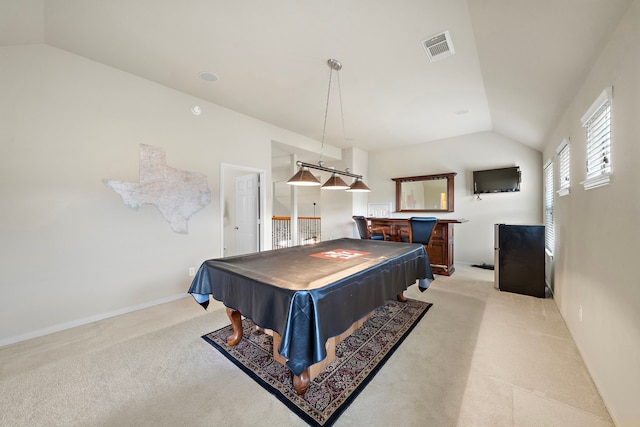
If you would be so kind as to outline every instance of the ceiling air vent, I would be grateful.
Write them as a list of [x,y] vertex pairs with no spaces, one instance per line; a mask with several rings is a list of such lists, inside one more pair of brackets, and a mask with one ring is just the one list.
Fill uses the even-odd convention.
[[422,41],[423,46],[431,62],[437,61],[445,58],[455,53],[455,50],[452,43],[449,31],[444,32],[436,35]]

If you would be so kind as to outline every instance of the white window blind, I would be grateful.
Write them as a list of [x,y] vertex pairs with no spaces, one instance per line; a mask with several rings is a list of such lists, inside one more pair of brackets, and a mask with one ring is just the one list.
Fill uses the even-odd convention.
[[559,186],[558,195],[563,196],[569,194],[569,190],[571,182],[570,165],[570,146],[566,138],[560,145],[557,150],[559,158]]
[[583,125],[586,129],[586,179],[583,183],[586,189],[592,188],[609,183],[609,176],[611,172],[611,92],[610,88],[602,93],[583,117],[582,120]]
[[554,242],[555,237],[554,230],[554,217],[553,213],[554,207],[554,166],[553,162],[549,162],[544,169],[544,177],[545,181],[544,198],[545,224],[545,247],[550,254],[553,254]]

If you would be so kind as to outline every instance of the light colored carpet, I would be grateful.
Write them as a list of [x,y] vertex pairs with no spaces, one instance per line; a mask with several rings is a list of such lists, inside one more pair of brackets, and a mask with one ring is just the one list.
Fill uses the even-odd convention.
[[[581,426],[614,426],[552,299],[540,299],[494,290],[492,272],[460,265],[452,277],[439,276],[428,291],[421,293],[413,285],[405,295],[435,304],[367,387],[336,422],[335,426]],[[190,297],[181,300],[17,344],[0,348],[0,426],[305,426],[304,422],[199,337],[229,323],[221,304],[213,304],[206,313]]]

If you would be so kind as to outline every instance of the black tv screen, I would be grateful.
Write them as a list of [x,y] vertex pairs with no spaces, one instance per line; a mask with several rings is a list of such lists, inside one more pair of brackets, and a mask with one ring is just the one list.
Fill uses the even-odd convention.
[[509,192],[515,192],[520,191],[520,171],[519,167],[510,167],[505,168],[486,170],[473,171],[473,182],[474,194]]

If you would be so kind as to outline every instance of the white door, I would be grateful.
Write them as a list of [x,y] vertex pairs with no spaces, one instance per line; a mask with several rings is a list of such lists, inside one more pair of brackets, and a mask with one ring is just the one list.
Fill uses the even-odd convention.
[[257,252],[259,248],[259,175],[255,173],[241,176],[235,179],[236,205],[235,225],[234,229],[235,235],[235,255]]

